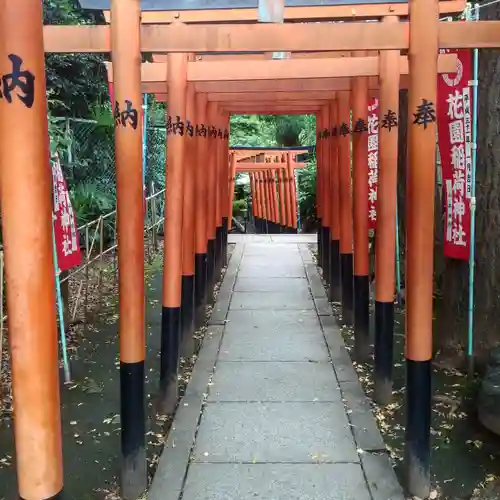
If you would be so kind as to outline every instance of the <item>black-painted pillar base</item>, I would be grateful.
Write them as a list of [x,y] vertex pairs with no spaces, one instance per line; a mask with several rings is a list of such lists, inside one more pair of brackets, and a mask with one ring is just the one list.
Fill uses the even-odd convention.
[[[121,471],[121,489],[122,497],[126,500],[138,500],[147,488],[148,478],[145,445],[145,435],[146,431],[145,424],[144,361],[132,363],[120,362],[120,369],[121,447],[122,456]],[[53,498],[63,498],[57,496]]]
[[207,285],[207,256],[206,252],[201,254],[195,254],[195,328],[198,329],[205,324],[205,320]]
[[328,284],[330,277],[330,240],[331,242],[330,228],[323,226],[322,245],[322,262],[323,278]]
[[159,411],[168,414],[172,414],[175,410],[177,404],[178,394],[178,381],[177,377],[178,371],[180,331],[180,307],[162,307],[162,314],[161,349],[160,372],[160,382]]
[[223,217],[222,220],[222,265],[223,267],[227,267],[228,261],[228,238],[229,230],[228,217]]
[[255,232],[257,235],[260,231],[260,220],[256,215],[253,220],[254,220],[254,224]]
[[390,403],[392,398],[393,376],[393,340],[394,318],[394,302],[383,302],[375,301],[375,333],[374,352],[375,356],[374,363],[374,371],[375,399],[380,404],[386,404]]
[[222,226],[217,226],[216,229],[215,252],[215,267],[214,284],[216,284],[219,280],[222,264]]
[[194,321],[195,305],[195,286],[194,275],[183,275],[182,278],[181,305],[181,333],[180,356],[185,357],[191,357],[195,351],[195,344],[193,335],[195,328]]
[[270,226],[270,221],[268,219],[264,219],[263,221],[264,223],[263,232],[264,234],[268,234],[270,233],[270,229],[269,224]]
[[207,243],[207,276],[206,299],[206,304],[213,304],[214,300],[213,294],[215,282],[214,283],[215,275],[215,239],[209,239]]
[[355,276],[353,277],[354,291],[354,334],[355,344],[354,353],[356,361],[361,362],[365,362],[368,360],[370,351],[369,324],[369,279],[368,275]]
[[292,227],[290,228],[289,229],[289,234],[297,234],[297,228]]
[[280,233],[282,234],[286,234],[287,230],[287,229],[286,225],[280,225]]
[[346,325],[353,325],[353,253],[343,254],[341,252],[340,257],[341,273],[342,295],[341,305],[342,311],[342,322]]
[[430,456],[431,452],[430,445],[431,403],[431,374],[432,364],[431,360],[417,361],[406,359],[406,436],[404,465],[406,478],[406,487],[410,495],[421,498],[428,498],[430,491]]
[[330,273],[329,286],[329,297],[330,301],[340,303],[342,295],[341,294],[341,283],[340,260],[340,244],[339,240],[330,240],[330,250],[329,254],[330,260],[329,269]]
[[322,220],[321,218],[318,218],[317,242],[317,263],[319,267],[322,267],[323,263],[323,259],[322,255],[323,249],[323,243],[322,241],[324,233],[323,231]]

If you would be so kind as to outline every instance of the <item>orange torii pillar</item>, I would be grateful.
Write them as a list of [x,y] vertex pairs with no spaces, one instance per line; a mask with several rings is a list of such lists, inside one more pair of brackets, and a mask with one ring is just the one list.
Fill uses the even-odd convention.
[[183,182],[184,156],[185,151],[184,124],[186,120],[187,64],[188,55],[184,53],[169,53],[167,57],[168,77],[168,95],[169,99],[167,125],[166,185],[165,200],[163,293],[160,382],[160,407],[165,413],[172,414],[176,406],[178,394],[178,370],[181,308],[182,272],[182,250]]
[[236,159],[236,155],[234,152],[230,154],[229,167],[229,190],[228,211],[229,215],[228,220],[228,233],[232,228],[232,220],[234,197],[235,184],[236,170],[236,166],[237,164]]
[[258,195],[256,173],[250,173],[251,190],[252,208],[252,212],[254,224],[254,229],[257,233],[257,227],[260,214]]
[[207,114],[207,96],[203,93],[196,93],[195,100],[195,105],[197,116],[197,122],[195,128],[195,133],[197,145],[196,149],[195,182],[196,197],[195,202],[196,207],[195,230],[195,308],[196,311],[195,318],[197,328],[201,327],[205,321],[205,312],[207,289],[207,244],[208,240],[207,236],[208,216],[207,217],[208,182],[207,177],[203,171],[205,165],[207,165],[208,149],[208,141],[206,124]]
[[319,160],[321,164],[321,195],[322,219],[323,233],[321,238],[322,248],[322,261],[323,277],[327,284],[329,284],[330,278],[330,243],[331,239],[330,216],[331,196],[329,188],[330,184],[330,157],[329,153],[330,139],[330,132],[328,129],[329,109],[328,105],[323,105],[318,115],[320,128],[323,132],[323,139],[319,141]]
[[224,255],[224,242],[225,238],[224,231],[224,216],[226,212],[227,174],[228,169],[227,164],[227,152],[224,147],[224,126],[225,120],[220,110],[217,115],[216,130],[217,135],[215,139],[216,143],[216,175],[217,179],[216,202],[216,246],[215,269],[216,273],[214,283],[218,282],[222,271]]
[[273,168],[267,171],[268,184],[268,188],[270,199],[271,218],[270,223],[271,234],[277,234],[280,232],[279,229],[278,204],[276,186],[276,172]]
[[323,243],[325,231],[323,225],[323,185],[323,175],[322,146],[322,140],[324,135],[323,126],[321,113],[316,113],[316,217],[318,222],[317,245],[317,259],[319,267],[323,268],[323,257],[324,243]]
[[213,294],[215,282],[215,259],[216,223],[215,225],[216,215],[217,167],[217,160],[216,139],[212,136],[217,134],[215,126],[217,115],[217,104],[213,101],[209,101],[207,109],[208,147],[208,152],[206,162],[208,172],[207,179],[207,183],[208,191],[206,200],[207,204],[207,237],[208,241],[207,246],[207,303],[211,304],[214,300]]
[[261,226],[258,232],[268,234],[268,202],[266,184],[265,172],[258,172],[258,185],[260,193],[260,197],[262,206],[262,215]]
[[338,93],[338,148],[340,204],[340,254],[342,297],[342,319],[345,325],[350,325],[353,323],[353,231],[351,181],[351,145],[350,122],[350,91],[342,91]]
[[336,126],[338,122],[338,101],[336,100],[329,105],[330,143],[328,152],[330,159],[330,181],[329,190],[331,198],[330,208],[331,212],[330,217],[331,226],[330,259],[330,264],[329,297],[332,302],[341,302],[341,280],[340,257],[340,205],[339,172],[338,149],[338,136]]
[[195,349],[193,334],[194,330],[195,292],[195,264],[194,260],[195,244],[195,182],[197,153],[196,148],[198,142],[195,137],[195,126],[198,122],[195,105],[195,87],[190,82],[187,86],[186,99],[186,120],[184,134],[185,138],[183,174],[183,200],[182,223],[182,275],[181,308],[181,332],[180,353],[181,357],[191,357]]
[[[375,269],[376,282],[375,315],[374,365],[375,399],[381,404],[388,404],[392,398],[393,364],[394,297],[395,283],[395,267],[394,262],[395,250],[397,187],[398,136],[400,61],[399,51],[380,51],[379,106],[378,133],[379,137],[379,162],[377,200],[377,215],[375,247]],[[389,16],[383,20],[387,23],[399,22],[397,17]]]
[[288,166],[288,161],[289,157],[288,153],[284,153],[283,156],[282,161],[287,164],[287,168],[284,169],[285,193],[285,199],[286,225],[286,233],[293,233],[293,211],[292,188],[292,178],[291,178]]
[[[226,267],[228,263],[228,239],[230,220],[232,223],[232,201],[234,197],[234,182],[233,180],[232,192],[229,191],[229,184],[228,180],[232,173],[232,167],[227,160],[229,152],[230,117],[226,112],[223,116],[223,134],[221,150],[222,148],[222,180],[224,189],[223,206],[223,224],[222,263],[223,267]],[[234,165],[234,169],[236,169],[236,162]]]
[[425,499],[430,493],[430,449],[431,393],[433,302],[434,193],[435,184],[436,119],[438,37],[439,27],[439,2],[435,0],[410,0],[409,56],[408,131],[408,148],[406,224],[406,402],[406,432],[405,463],[408,493]]
[[291,201],[291,212],[292,222],[291,233],[296,234],[298,230],[298,213],[297,215],[298,205],[296,183],[295,172],[292,160],[292,154],[288,152],[287,162],[287,166],[291,182],[290,181]]
[[52,232],[52,181],[49,157],[42,5],[39,0],[20,0],[0,3],[0,73],[7,82],[0,104],[0,189],[2,231],[5,255],[9,340],[11,354],[12,388],[15,411],[14,427],[19,497],[23,499],[61,499],[63,494],[63,461],[62,454],[55,287]]
[[144,217],[142,167],[141,58],[140,36],[141,12],[139,0],[111,0],[111,52],[114,74],[115,153],[116,163],[116,177],[119,280],[119,299],[120,381],[122,452],[122,497],[128,500],[134,500],[140,497],[147,487],[147,470],[145,444],[145,406],[144,387],[145,365],[144,236]]
[[[352,90],[351,94],[353,127],[353,177],[354,253],[354,335],[355,341],[354,352],[357,362],[363,362],[367,360],[370,352],[369,325],[369,250],[368,217],[368,131],[367,123],[368,119],[368,79],[364,77],[357,77],[352,79]],[[360,52],[360,56],[365,54]]]
[[278,175],[279,204],[280,222],[280,232],[285,233],[287,232],[286,217],[285,189],[284,169],[280,168],[277,173]]

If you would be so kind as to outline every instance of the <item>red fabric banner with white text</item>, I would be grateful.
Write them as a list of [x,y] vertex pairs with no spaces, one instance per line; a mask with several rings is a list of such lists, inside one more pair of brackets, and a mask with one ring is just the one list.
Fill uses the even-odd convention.
[[376,227],[376,208],[378,181],[378,160],[379,138],[378,115],[379,101],[374,97],[369,104],[368,109],[368,196],[368,228],[374,230]]
[[457,53],[457,72],[452,74],[438,74],[437,114],[438,140],[442,171],[443,188],[442,192],[444,208],[444,255],[450,258],[468,260],[470,251],[470,208],[472,189],[472,94],[469,84],[472,76],[471,50],[441,50],[441,53]]
[[53,208],[54,230],[58,267],[61,272],[77,266],[82,263],[82,256],[79,243],[79,238],[74,213],[72,207],[66,182],[64,178],[59,158],[55,157],[52,161],[53,193]]

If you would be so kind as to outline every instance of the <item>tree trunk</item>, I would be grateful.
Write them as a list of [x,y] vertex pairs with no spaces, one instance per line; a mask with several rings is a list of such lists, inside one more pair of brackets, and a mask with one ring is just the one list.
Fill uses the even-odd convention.
[[[498,263],[500,243],[500,121],[499,117],[500,105],[500,50],[482,50],[479,57],[478,120],[476,187],[476,264],[474,312],[474,351],[478,361],[482,363],[490,348],[500,339],[497,332],[500,313],[500,262]],[[444,353],[456,352],[458,344],[465,348],[467,342],[468,262],[446,259],[443,280],[443,302],[438,314],[436,346],[443,349]],[[481,9],[481,20],[500,20],[500,4],[494,4]]]

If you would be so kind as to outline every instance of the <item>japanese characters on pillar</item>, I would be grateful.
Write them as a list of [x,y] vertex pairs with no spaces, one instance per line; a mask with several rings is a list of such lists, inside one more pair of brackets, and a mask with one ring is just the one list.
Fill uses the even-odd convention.
[[379,141],[378,112],[379,102],[377,98],[373,98],[368,107],[368,182],[369,186],[368,195],[368,226],[369,230],[374,230],[376,227],[376,206],[377,196],[378,174],[378,157]]
[[471,179],[472,173],[472,93],[469,85],[471,78],[471,55],[469,50],[451,50],[447,49],[440,52],[448,53],[452,52],[457,54],[457,72],[453,74],[443,74],[438,76],[438,94],[437,111],[438,141],[441,160],[443,184],[444,220],[444,256],[451,258],[465,260],[469,260],[470,244],[469,232],[470,222],[470,210],[472,187]]
[[56,156],[52,160],[53,194],[53,208],[54,230],[58,263],[58,267],[60,271],[64,271],[81,264],[82,258],[76,222],[69,195],[66,182],[64,178],[59,158]]

